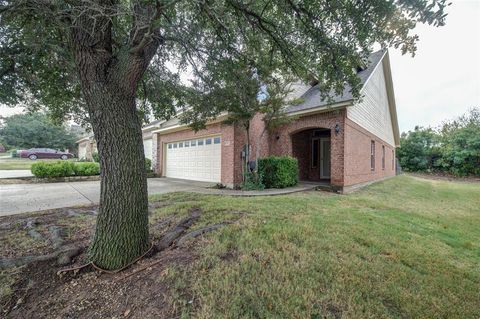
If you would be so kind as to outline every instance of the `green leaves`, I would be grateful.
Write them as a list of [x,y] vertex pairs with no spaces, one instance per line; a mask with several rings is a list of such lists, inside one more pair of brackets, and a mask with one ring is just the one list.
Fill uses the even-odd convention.
[[397,152],[402,168],[413,171],[438,170],[449,172],[458,175],[480,175],[480,111],[474,108],[467,114],[455,120],[444,123],[441,129],[436,131],[430,128],[426,128],[416,127],[414,131],[410,131],[402,134],[401,141],[401,146]]
[[46,115],[39,113],[34,113],[32,114],[24,114],[14,115],[6,118],[3,128],[0,131],[0,135],[6,144],[12,147],[23,149],[27,149],[35,147],[44,147],[56,149],[75,149],[75,144],[76,136],[66,130],[64,126],[55,125],[48,119]]
[[[228,94],[217,90],[234,79],[234,74],[225,72],[224,63],[243,64],[260,73],[273,68],[307,82],[313,78],[318,81],[324,96],[341,93],[346,83],[350,85],[354,97],[360,97],[356,66],[364,64],[374,44],[384,47],[392,46],[401,49],[403,53],[415,53],[418,37],[410,32],[418,21],[441,27],[445,22],[446,0],[355,1],[293,0],[281,1],[261,0],[248,2],[237,0],[199,2],[186,0],[158,2],[155,8],[155,1],[124,1],[108,2],[86,1],[56,1],[45,7],[43,2],[3,0],[0,4],[0,102],[9,105],[25,102],[31,110],[46,105],[54,116],[61,117],[71,114],[86,118],[86,106],[79,83],[79,64],[85,71],[98,70],[98,81],[109,81],[113,72],[123,75],[136,62],[141,74],[135,87],[143,111],[152,113],[159,118],[167,118],[186,105],[187,97],[196,96],[189,105],[205,109],[205,103],[210,103],[212,117],[225,106],[222,102]],[[80,61],[79,52],[83,55],[87,50],[92,58]],[[161,44],[159,48],[148,45],[157,41]],[[179,81],[182,74],[187,75],[188,80]],[[151,61],[151,49],[156,50]],[[83,26],[89,26],[84,30],[78,31]]]

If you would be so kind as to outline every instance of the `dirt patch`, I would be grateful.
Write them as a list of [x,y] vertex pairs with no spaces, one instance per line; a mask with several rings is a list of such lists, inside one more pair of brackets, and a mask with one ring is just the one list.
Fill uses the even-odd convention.
[[[207,232],[213,231],[238,219],[227,220],[194,230],[190,228],[204,215],[200,208],[191,208],[187,215],[177,214],[166,216],[157,215],[151,218],[151,232],[153,247],[149,254],[136,263],[124,270],[114,274],[97,271],[87,260],[86,249],[93,233],[98,206],[55,209],[33,213],[0,217],[0,240],[2,247],[0,256],[0,283],[0,317],[4,318],[171,318],[177,316],[178,308],[175,296],[189,293],[175,287],[175,277],[178,271],[192,263],[197,258],[196,247],[206,243],[194,240]],[[67,266],[60,266],[59,259],[39,260],[13,267],[6,260],[22,260],[27,256],[49,256],[65,246],[81,247],[80,253],[75,254],[68,262]],[[149,209],[154,216],[156,210],[173,204],[167,201],[149,203]],[[89,265],[74,271],[61,272],[66,268],[74,268],[85,264]]]
[[[94,271],[81,271],[77,274],[70,273],[60,276],[56,274],[57,268],[53,265],[46,263],[40,263],[26,267],[22,272],[22,279],[13,287],[15,292],[11,299],[9,306],[10,310],[8,314],[4,313],[7,318],[169,318],[175,316],[175,309],[169,299],[172,281],[168,274],[168,269],[190,263],[196,258],[192,250],[186,249],[167,250],[151,258],[145,259],[136,264],[127,271],[114,274],[107,274]],[[153,262],[158,262],[155,266],[123,279],[126,275]]]

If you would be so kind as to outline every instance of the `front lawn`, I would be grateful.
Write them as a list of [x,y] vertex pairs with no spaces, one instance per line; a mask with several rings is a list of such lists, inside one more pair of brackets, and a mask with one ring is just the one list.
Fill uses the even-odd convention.
[[[29,294],[21,290],[22,303],[12,314],[17,315],[35,313],[41,309],[49,309],[51,315],[71,316],[75,309],[82,309],[82,314],[100,314],[104,317],[142,317],[255,318],[480,318],[480,184],[448,182],[401,176],[369,187],[354,194],[340,195],[322,192],[307,192],[283,196],[261,197],[234,197],[179,193],[152,197],[151,230],[155,241],[162,237],[166,224],[172,225],[194,208],[202,210],[202,214],[194,229],[228,220],[233,222],[192,242],[190,247],[169,250],[150,258],[166,258],[163,262],[124,280],[117,278],[124,275],[94,275],[87,271],[59,279],[41,267],[42,278],[50,278],[47,283],[35,281],[35,276],[23,273],[31,279]],[[85,215],[70,217],[64,216],[61,223],[71,225],[70,234],[82,233],[82,241],[89,236],[83,230],[92,228],[93,217]],[[0,237],[19,249],[32,251],[34,243],[20,245],[13,237]],[[24,289],[25,285],[13,285],[11,277],[4,275],[3,282],[9,284],[9,293],[16,296],[15,289]],[[14,274],[17,279],[23,276],[21,269]],[[92,292],[108,290],[108,296]]]
[[[193,304],[185,303],[184,312],[203,318],[215,317],[232,318],[246,317],[253,318],[315,318],[332,317],[369,318],[392,317],[415,318],[478,318],[480,314],[480,184],[466,184],[424,180],[403,176],[370,187],[355,194],[343,196],[317,192],[278,197],[257,198],[199,197],[193,198],[189,205],[199,207],[207,211],[234,209],[251,213],[239,223],[213,235],[202,249],[199,261],[180,272],[184,289],[190,287]],[[188,206],[184,202],[176,208],[171,208],[164,213]],[[174,200],[176,195],[170,195],[170,200]]]

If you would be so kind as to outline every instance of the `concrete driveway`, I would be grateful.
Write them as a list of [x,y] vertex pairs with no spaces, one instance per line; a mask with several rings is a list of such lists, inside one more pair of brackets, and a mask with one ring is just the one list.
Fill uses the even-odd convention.
[[[0,216],[57,208],[95,204],[99,203],[100,185],[100,181],[83,181],[81,182],[45,183],[0,185]],[[148,190],[149,194],[157,194],[180,191],[204,191],[206,187],[214,185],[209,183],[162,178],[148,178]]]

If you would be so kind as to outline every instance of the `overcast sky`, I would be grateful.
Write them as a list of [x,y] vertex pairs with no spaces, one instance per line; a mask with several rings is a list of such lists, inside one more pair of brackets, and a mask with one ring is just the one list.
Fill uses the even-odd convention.
[[427,126],[438,126],[442,121],[461,115],[474,106],[480,107],[480,0],[451,0],[452,4],[447,10],[446,26],[438,28],[422,25],[417,26],[415,33],[419,35],[420,39],[415,57],[408,55],[402,56],[400,52],[391,49],[390,54],[400,131],[412,130],[416,125]]
[[[420,39],[415,57],[408,55],[402,56],[399,51],[391,49],[390,54],[400,131],[412,130],[416,125],[437,127],[445,120],[461,115],[474,106],[480,107],[480,0],[452,0],[452,4],[447,10],[448,15],[446,26],[439,28],[432,27],[419,24],[413,32],[419,35]],[[0,106],[0,114],[4,116],[20,112],[22,110]]]

